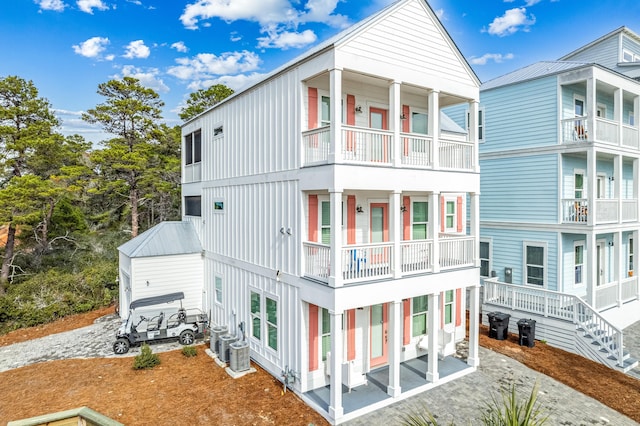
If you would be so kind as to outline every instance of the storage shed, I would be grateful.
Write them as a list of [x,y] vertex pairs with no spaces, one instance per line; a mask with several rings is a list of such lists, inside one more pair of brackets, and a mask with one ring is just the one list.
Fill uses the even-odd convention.
[[183,308],[202,308],[203,270],[202,246],[192,223],[177,221],[163,222],[148,230],[119,247],[119,310],[124,317],[132,300],[155,296],[180,291],[184,292]]

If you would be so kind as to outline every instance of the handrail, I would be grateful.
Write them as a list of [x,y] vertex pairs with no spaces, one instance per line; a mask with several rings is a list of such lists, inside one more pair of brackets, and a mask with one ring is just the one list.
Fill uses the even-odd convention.
[[[544,316],[572,322],[584,330],[606,350],[607,354],[616,358],[619,366],[624,366],[623,334],[622,330],[616,327],[608,321],[580,297],[570,294],[527,286],[498,282],[498,278],[486,278],[484,282],[483,302],[503,306],[507,308],[539,314]],[[591,332],[594,327],[605,332],[600,334]],[[615,338],[616,342],[613,346],[610,340]]]

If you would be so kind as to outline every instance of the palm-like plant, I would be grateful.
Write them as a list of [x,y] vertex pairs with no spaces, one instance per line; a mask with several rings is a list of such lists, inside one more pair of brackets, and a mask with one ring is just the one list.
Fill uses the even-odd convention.
[[502,400],[498,400],[493,394],[491,402],[487,403],[487,411],[483,413],[482,419],[482,423],[487,426],[540,426],[547,422],[548,417],[539,406],[537,399],[538,391],[538,382],[536,382],[527,400],[523,402],[519,401],[516,392],[516,386],[513,384],[508,392],[501,392]]

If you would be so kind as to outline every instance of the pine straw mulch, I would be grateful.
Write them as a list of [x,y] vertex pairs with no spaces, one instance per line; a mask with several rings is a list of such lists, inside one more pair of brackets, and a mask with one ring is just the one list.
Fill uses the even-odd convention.
[[[60,360],[32,365],[0,373],[0,423],[83,406],[87,406],[127,425],[174,425],[178,424],[225,425],[327,425],[326,421],[291,392],[284,393],[280,382],[252,362],[257,371],[235,381],[204,352],[205,346],[199,344],[197,357],[186,358],[178,351],[160,353],[161,364],[151,370],[136,371],[132,369],[133,357]],[[480,345],[510,357],[591,397],[640,423],[640,381],[596,363],[539,342],[532,348],[518,346],[517,336],[510,335],[508,340],[489,339],[487,327],[481,326]],[[27,340],[91,324],[97,318],[113,312],[112,307],[84,314],[72,316],[46,325],[15,331],[0,337],[0,346]]]

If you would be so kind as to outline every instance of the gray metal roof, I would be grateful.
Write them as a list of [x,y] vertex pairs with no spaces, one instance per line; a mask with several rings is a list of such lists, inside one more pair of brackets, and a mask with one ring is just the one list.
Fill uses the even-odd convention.
[[469,132],[460,126],[452,119],[446,114],[442,110],[440,113],[440,126],[442,131],[453,133],[466,134]]
[[561,73],[570,70],[593,65],[593,64],[582,62],[558,61],[541,61],[488,81],[482,84],[480,88],[481,92],[486,90],[517,83],[542,77]]
[[202,247],[192,222],[172,221],[167,221],[159,224],[141,234],[124,244],[118,247],[119,251],[131,258],[186,254],[198,253],[202,251]]

